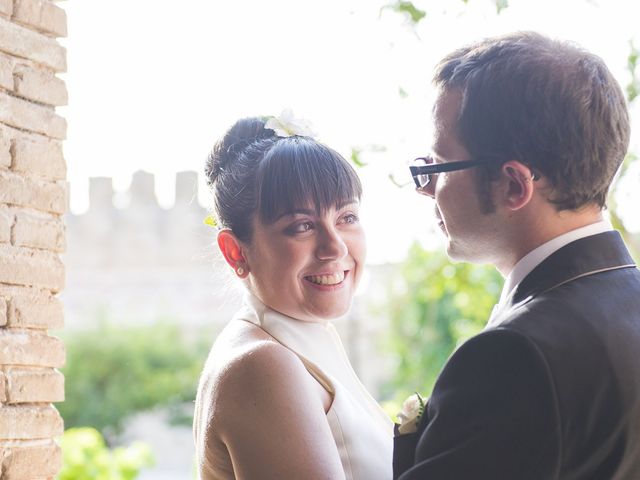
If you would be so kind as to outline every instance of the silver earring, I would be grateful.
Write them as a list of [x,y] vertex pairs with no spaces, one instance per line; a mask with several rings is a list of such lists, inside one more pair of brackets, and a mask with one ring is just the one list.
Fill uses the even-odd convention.
[[245,271],[243,267],[239,266],[236,268],[236,272],[238,276],[242,276],[243,275]]

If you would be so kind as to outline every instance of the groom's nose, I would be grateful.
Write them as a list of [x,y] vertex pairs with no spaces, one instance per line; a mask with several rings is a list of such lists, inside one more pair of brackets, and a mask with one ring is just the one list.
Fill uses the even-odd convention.
[[426,187],[418,188],[416,188],[417,193],[433,198],[435,197],[435,185],[436,179],[434,178]]

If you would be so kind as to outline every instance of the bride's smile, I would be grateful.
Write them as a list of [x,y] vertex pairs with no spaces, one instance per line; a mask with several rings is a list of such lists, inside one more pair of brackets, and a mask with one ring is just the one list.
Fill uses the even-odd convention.
[[341,285],[345,279],[346,276],[349,272],[349,270],[343,270],[335,273],[310,275],[303,277],[308,281],[313,284],[319,286],[332,286]]

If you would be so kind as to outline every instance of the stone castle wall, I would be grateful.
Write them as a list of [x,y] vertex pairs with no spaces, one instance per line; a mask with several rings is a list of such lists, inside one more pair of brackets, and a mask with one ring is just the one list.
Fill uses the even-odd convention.
[[[224,283],[231,280],[225,265],[217,263],[216,231],[202,222],[208,212],[197,202],[197,174],[193,172],[179,172],[176,178],[176,200],[170,208],[161,208],[156,200],[153,174],[138,171],[133,176],[130,188],[124,192],[114,192],[111,178],[91,178],[89,185],[90,208],[82,214],[68,214],[66,218],[68,248],[63,257],[67,272],[67,286],[62,296],[65,307],[67,329],[94,328],[100,320],[126,325],[152,324],[160,320],[171,321],[185,326],[218,325],[228,320],[236,307],[237,301],[231,300]],[[115,196],[126,197],[125,205],[116,207],[114,201]]]
[[0,0],[0,479],[19,480],[53,478],[61,467],[61,451],[55,440],[63,432],[63,421],[52,403],[64,399],[64,378],[57,369],[63,365],[65,356],[63,342],[48,333],[49,329],[61,328],[63,323],[62,305],[55,295],[64,287],[64,267],[59,255],[65,248],[63,216],[67,206],[66,167],[62,152],[62,142],[66,134],[66,120],[56,113],[56,107],[67,104],[66,84],[56,75],[66,70],[66,52],[56,39],[66,36],[66,15],[62,8],[49,0]]

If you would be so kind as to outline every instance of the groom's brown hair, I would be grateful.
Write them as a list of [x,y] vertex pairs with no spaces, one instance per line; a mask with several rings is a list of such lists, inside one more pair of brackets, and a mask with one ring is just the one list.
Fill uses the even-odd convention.
[[605,207],[608,189],[627,151],[630,134],[629,117],[625,98],[619,85],[601,58],[575,45],[551,39],[534,32],[521,32],[488,39],[452,52],[438,64],[433,82],[445,91],[458,90],[464,95],[455,132],[472,157],[495,159],[485,168],[479,169],[479,187],[487,211],[493,209],[488,194],[490,182],[505,161],[519,160],[549,180],[553,188],[550,198],[558,210],[574,210],[590,202]]

